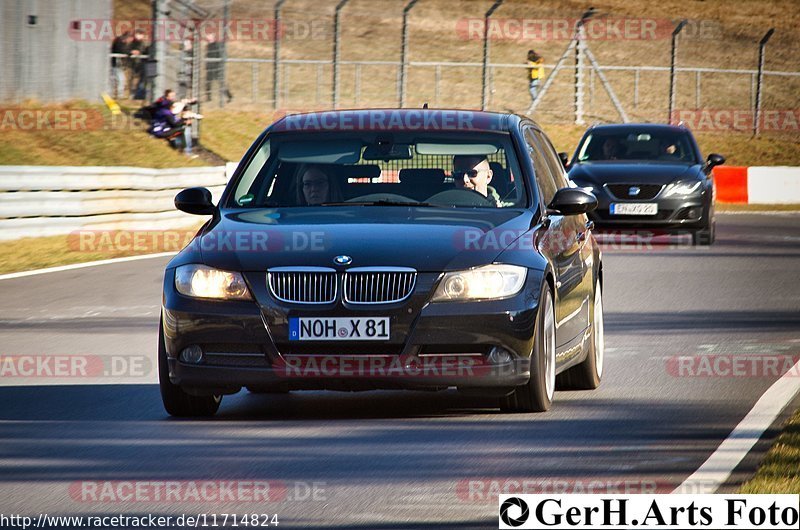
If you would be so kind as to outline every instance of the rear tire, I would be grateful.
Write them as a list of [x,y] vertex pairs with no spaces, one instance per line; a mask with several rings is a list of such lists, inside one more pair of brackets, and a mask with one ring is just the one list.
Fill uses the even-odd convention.
[[173,384],[169,378],[169,371],[162,324],[159,325],[159,337],[158,358],[159,384],[163,405],[169,415],[179,417],[204,417],[213,416],[219,408],[222,397],[218,395],[204,396],[196,396],[188,394],[178,385]]
[[604,366],[604,324],[602,294],[600,282],[596,280],[594,301],[592,307],[592,324],[589,348],[586,359],[582,362],[564,372],[557,377],[557,388],[575,390],[592,390],[599,387],[602,377]]
[[509,395],[501,399],[501,410],[509,412],[543,412],[549,410],[552,404],[555,387],[555,316],[552,295],[549,285],[545,284],[542,291],[534,333],[534,345],[531,357],[531,375],[529,381],[525,385],[519,386]]

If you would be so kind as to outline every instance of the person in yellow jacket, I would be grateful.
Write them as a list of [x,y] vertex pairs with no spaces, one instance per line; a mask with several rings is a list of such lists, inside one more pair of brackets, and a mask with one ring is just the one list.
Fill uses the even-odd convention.
[[533,50],[528,50],[527,60],[529,79],[529,87],[532,103],[537,99],[540,83],[544,78],[543,58]]

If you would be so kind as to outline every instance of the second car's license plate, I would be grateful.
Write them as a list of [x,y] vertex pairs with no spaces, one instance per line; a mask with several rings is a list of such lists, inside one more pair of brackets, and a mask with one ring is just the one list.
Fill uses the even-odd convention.
[[349,341],[358,340],[388,340],[390,336],[390,317],[362,317],[358,318],[340,317],[321,318],[313,317],[294,317],[289,319],[289,341],[326,341],[345,340]]
[[658,203],[612,203],[610,206],[610,213],[613,215],[655,215],[658,211]]

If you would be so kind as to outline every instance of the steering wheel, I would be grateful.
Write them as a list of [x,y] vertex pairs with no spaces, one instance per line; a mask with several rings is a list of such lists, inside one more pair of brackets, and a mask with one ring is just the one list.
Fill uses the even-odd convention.
[[477,207],[496,207],[495,201],[472,189],[460,188],[453,188],[453,189],[442,191],[428,198],[427,202],[439,205],[452,206]]

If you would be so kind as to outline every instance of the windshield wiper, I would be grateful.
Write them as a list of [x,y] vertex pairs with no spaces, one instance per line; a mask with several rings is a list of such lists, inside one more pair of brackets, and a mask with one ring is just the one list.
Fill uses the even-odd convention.
[[423,207],[448,208],[445,206],[426,202],[410,201],[378,200],[374,201],[355,201],[329,202],[321,203],[320,206],[396,206]]

